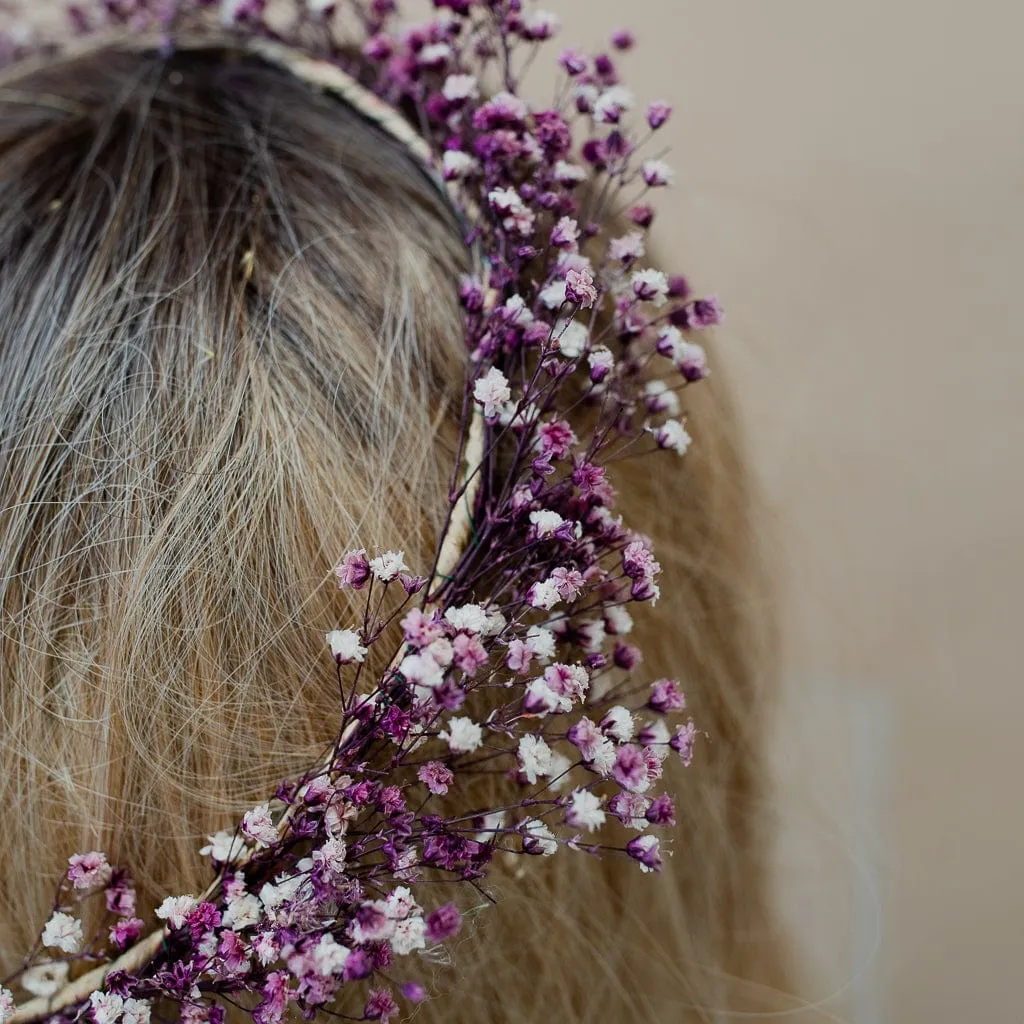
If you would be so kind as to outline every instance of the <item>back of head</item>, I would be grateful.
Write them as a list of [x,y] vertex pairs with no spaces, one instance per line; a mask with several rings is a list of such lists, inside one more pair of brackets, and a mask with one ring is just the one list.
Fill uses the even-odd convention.
[[[318,755],[337,730],[337,683],[309,657],[346,610],[336,590],[324,584],[340,553],[354,546],[404,547],[411,564],[428,562],[445,508],[465,359],[456,289],[465,254],[452,213],[410,155],[351,110],[274,68],[226,49],[159,55],[102,50],[8,76],[0,88],[0,453],[0,606],[2,617],[0,790],[17,817],[0,832],[0,951],[5,969],[33,942],[69,853],[99,847],[130,863],[146,901],[204,886],[201,842]],[[683,580],[677,603],[661,605],[651,626],[653,666],[686,664],[696,712],[715,740],[684,789],[683,836],[672,872],[638,898],[658,904],[654,927],[636,920],[627,897],[639,884],[613,864],[542,865],[521,893],[513,887],[485,941],[457,954],[474,979],[435,1011],[445,1020],[522,1021],[547,1012],[567,1020],[683,1020],[685,1009],[720,999],[724,973],[749,971],[763,906],[750,806],[760,784],[758,744],[751,726],[760,677],[749,606],[752,573],[747,492],[723,397],[712,388],[690,410],[702,433],[702,449],[675,482],[633,473],[627,498],[665,541],[663,562]]]

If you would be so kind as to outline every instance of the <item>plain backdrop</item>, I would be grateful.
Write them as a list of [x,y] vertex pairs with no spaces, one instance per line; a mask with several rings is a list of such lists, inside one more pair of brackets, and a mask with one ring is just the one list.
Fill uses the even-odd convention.
[[546,5],[564,15],[566,41],[597,45],[614,25],[629,24],[643,44],[626,62],[629,84],[644,98],[671,97],[678,111],[665,136],[678,181],[658,237],[678,268],[721,297],[729,315],[715,342],[727,359],[770,508],[764,528],[778,555],[786,646],[783,705],[772,737],[778,778],[776,871],[780,903],[803,953],[803,995],[837,1018],[863,1024],[1011,1023],[1023,1019],[1024,914],[1021,727],[1024,699],[1019,653],[1024,607],[1024,415],[1020,299],[1024,269],[1024,5],[1004,0],[567,0]]

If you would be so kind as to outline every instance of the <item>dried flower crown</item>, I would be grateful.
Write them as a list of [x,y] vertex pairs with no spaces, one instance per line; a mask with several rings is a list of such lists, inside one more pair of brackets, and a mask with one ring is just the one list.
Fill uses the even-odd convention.
[[[174,1002],[187,1022],[224,1020],[224,1004],[250,992],[256,1024],[279,1024],[291,1003],[308,1016],[362,985],[362,1019],[386,1021],[427,994],[416,979],[400,985],[397,959],[444,942],[461,928],[458,902],[432,906],[430,881],[483,879],[497,851],[549,856],[559,850],[628,856],[647,872],[661,867],[659,828],[675,824],[672,798],[652,792],[672,751],[689,765],[695,737],[693,721],[670,723],[686,706],[677,681],[635,681],[640,652],[628,642],[631,603],[656,601],[660,568],[647,541],[613,514],[612,462],[661,449],[683,454],[691,441],[678,415],[680,388],[706,375],[704,351],[684,335],[719,322],[718,302],[690,298],[685,280],[642,265],[652,213],[646,194],[671,182],[671,170],[640,149],[671,115],[663,102],[631,121],[634,97],[620,85],[613,57],[562,50],[559,92],[551,108],[535,109],[520,95],[520,75],[558,26],[555,17],[514,0],[436,0],[434,21],[398,29],[394,0],[296,0],[271,19],[262,0],[107,0],[69,9],[75,37],[113,31],[170,49],[206,29],[212,13],[241,46],[340,96],[405,144],[436,177],[459,213],[477,268],[460,282],[468,360],[459,454],[434,563],[424,575],[413,575],[400,552],[349,552],[336,570],[339,585],[366,595],[362,621],[326,634],[340,687],[338,734],[330,755],[198,851],[210,860],[212,883],[203,895],[167,897],[150,925],[138,917],[130,875],[96,851],[72,857],[39,940],[0,991],[0,1024],[51,1019],[147,1024],[154,1002]],[[459,805],[459,787],[477,772],[506,772],[512,795],[502,808]],[[47,50],[44,44],[14,30],[2,37],[6,60]],[[403,633],[379,678],[367,679],[370,649],[392,642],[396,622]],[[81,912],[96,903],[102,924],[87,936]],[[630,33],[617,32],[612,48],[631,48]],[[418,131],[398,110],[418,112]]]

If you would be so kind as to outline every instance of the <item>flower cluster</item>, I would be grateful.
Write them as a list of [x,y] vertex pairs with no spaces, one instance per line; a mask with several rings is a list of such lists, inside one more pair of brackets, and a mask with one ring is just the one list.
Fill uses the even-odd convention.
[[[63,1013],[102,1024],[145,1024],[155,1000],[173,1000],[189,1023],[224,1020],[223,1000],[242,992],[256,993],[255,1024],[278,1024],[292,1005],[308,1016],[363,986],[362,1019],[386,1021],[427,994],[417,982],[395,983],[401,960],[455,936],[463,915],[456,903],[433,904],[428,881],[471,882],[485,876],[496,851],[546,857],[562,850],[628,857],[644,871],[657,871],[665,853],[659,831],[675,824],[673,798],[658,789],[667,757],[691,763],[696,732],[677,681],[640,679],[641,652],[631,641],[631,606],[659,599],[661,569],[648,542],[615,514],[614,462],[666,450],[683,455],[692,440],[679,416],[679,390],[707,374],[705,355],[692,334],[720,322],[718,301],[691,297],[688,283],[645,264],[652,193],[671,184],[672,169],[642,149],[672,114],[662,101],[641,109],[619,78],[616,52],[634,45],[629,33],[616,33],[609,54],[561,50],[559,95],[549,107],[532,107],[521,95],[520,74],[558,27],[556,17],[513,0],[436,0],[433,21],[398,28],[394,0],[297,1],[290,30],[265,20],[264,0],[110,0],[72,13],[80,33],[121,25],[165,32],[168,43],[216,8],[225,27],[256,39],[316,39],[316,56],[357,78],[394,109],[416,109],[439,174],[461,214],[479,269],[460,285],[469,366],[460,464],[452,472],[449,519],[434,564],[424,576],[412,575],[402,552],[350,551],[336,568],[338,586],[365,596],[365,614],[324,637],[339,680],[339,731],[330,757],[245,814],[236,828],[213,835],[203,849],[215,880],[202,896],[169,896],[155,912],[163,928],[142,921],[129,877],[96,852],[73,856],[38,945],[9,984],[51,1001],[18,1013],[21,1022]],[[467,781],[481,773],[505,775],[508,790],[499,808],[469,805]],[[74,964],[103,965],[93,987],[62,996]],[[449,564],[441,564],[445,542],[468,513],[470,538]],[[16,1013],[12,994],[0,988],[0,1024]],[[473,430],[483,433],[478,457],[469,441]],[[86,935],[84,920],[103,922]]]

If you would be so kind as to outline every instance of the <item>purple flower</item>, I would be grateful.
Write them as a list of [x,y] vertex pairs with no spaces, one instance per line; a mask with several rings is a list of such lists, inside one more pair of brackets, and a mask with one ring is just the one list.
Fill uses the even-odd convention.
[[578,50],[570,49],[564,49],[559,58],[559,63],[567,72],[571,76],[575,77],[585,72],[588,66],[587,56]]
[[428,941],[436,943],[441,942],[458,933],[461,926],[461,915],[455,903],[448,903],[430,913],[427,918],[426,925],[426,937]]
[[415,982],[407,982],[401,986],[401,992],[405,998],[414,1003],[419,1003],[425,1001],[428,997],[426,989],[421,985]]
[[660,679],[653,684],[648,704],[653,710],[663,713],[682,710],[687,706],[685,696],[680,689],[677,681],[669,679]]
[[644,871],[659,871],[662,866],[662,860],[660,854],[660,842],[657,837],[647,834],[638,837],[630,841],[626,848],[628,855],[639,863]]
[[652,824],[657,825],[672,826],[676,825],[674,802],[669,794],[662,794],[653,801],[646,814],[647,820]]
[[666,123],[672,112],[672,107],[666,103],[662,102],[653,102],[648,106],[647,113],[647,120],[649,125],[652,129],[656,130]]
[[373,989],[369,994],[364,1013],[365,1017],[370,1020],[379,1020],[386,1024],[396,1012],[400,1009],[388,990],[382,989]]
[[452,771],[437,761],[432,761],[420,767],[418,771],[418,778],[426,785],[430,792],[436,795],[443,795],[447,793],[454,777]]
[[627,29],[619,28],[614,31],[611,36],[611,42],[614,47],[622,52],[631,49],[635,44],[635,38],[632,32]]
[[642,750],[634,744],[625,744],[619,748],[616,753],[613,771],[613,776],[622,787],[632,792],[641,792],[649,786],[649,771],[648,762]]

